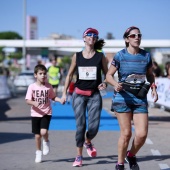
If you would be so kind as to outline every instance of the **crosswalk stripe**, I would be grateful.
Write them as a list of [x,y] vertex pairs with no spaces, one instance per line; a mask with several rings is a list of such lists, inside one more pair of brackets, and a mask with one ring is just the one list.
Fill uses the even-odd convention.
[[151,149],[151,151],[152,155],[157,156],[161,156],[161,153],[157,150]]
[[163,170],[170,170],[170,167],[166,164],[159,164],[160,169]]
[[145,142],[147,144],[153,144],[153,143],[148,137]]

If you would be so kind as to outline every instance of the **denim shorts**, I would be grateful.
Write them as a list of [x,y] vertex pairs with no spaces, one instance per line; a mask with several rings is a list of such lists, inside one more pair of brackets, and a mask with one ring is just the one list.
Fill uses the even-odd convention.
[[111,110],[114,111],[118,112],[119,113],[125,113],[130,112],[135,114],[140,113],[144,113],[144,114],[146,113],[147,115],[148,111],[148,105],[147,98],[141,99],[138,98],[132,94],[126,91],[123,91],[119,92],[114,92],[113,98],[112,99],[112,103]]

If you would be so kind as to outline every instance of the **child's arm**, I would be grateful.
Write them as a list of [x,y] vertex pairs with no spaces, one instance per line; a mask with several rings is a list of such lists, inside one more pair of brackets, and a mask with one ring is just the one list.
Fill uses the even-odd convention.
[[37,107],[39,106],[39,103],[38,102],[33,100],[33,86],[35,85],[31,84],[30,84],[27,90],[27,91],[25,99],[27,104],[32,106]]
[[58,102],[61,102],[59,103],[63,104],[61,100],[61,98],[57,97],[53,98],[53,101]]
[[31,106],[38,107],[39,105],[39,103],[35,101],[31,100],[28,100],[27,98],[26,103],[29,105],[33,105]]

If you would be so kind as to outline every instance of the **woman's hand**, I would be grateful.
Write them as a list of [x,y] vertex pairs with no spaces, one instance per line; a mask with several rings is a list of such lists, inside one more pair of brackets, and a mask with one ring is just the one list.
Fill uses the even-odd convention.
[[114,86],[115,91],[118,92],[122,90],[122,83],[116,83]]
[[65,104],[67,97],[66,95],[62,95],[61,100],[61,104]]
[[158,99],[158,95],[156,89],[154,88],[151,93],[152,98],[154,98],[154,102],[156,102]]
[[107,85],[104,81],[103,83],[99,84],[98,88],[99,90],[103,90],[106,89]]

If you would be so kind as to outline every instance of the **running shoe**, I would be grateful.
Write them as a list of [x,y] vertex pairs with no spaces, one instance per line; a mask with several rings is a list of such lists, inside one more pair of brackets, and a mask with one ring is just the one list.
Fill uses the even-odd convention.
[[81,167],[82,165],[82,156],[78,156],[74,159],[76,160],[73,162],[73,167]]
[[[129,162],[129,166],[131,170],[140,170],[139,165],[138,167],[136,156],[131,157],[127,156],[126,157],[125,159],[128,164]],[[128,152],[127,151],[127,153],[128,153]]]
[[92,143],[84,143],[84,146],[87,150],[87,154],[91,157],[96,157],[97,156],[97,152],[95,148],[93,147]]
[[124,165],[117,164],[115,167],[115,170],[125,170]]
[[42,162],[42,151],[41,150],[37,150],[36,152],[35,163],[39,163]]
[[46,142],[43,140],[43,155],[47,155],[50,151],[50,141]]

